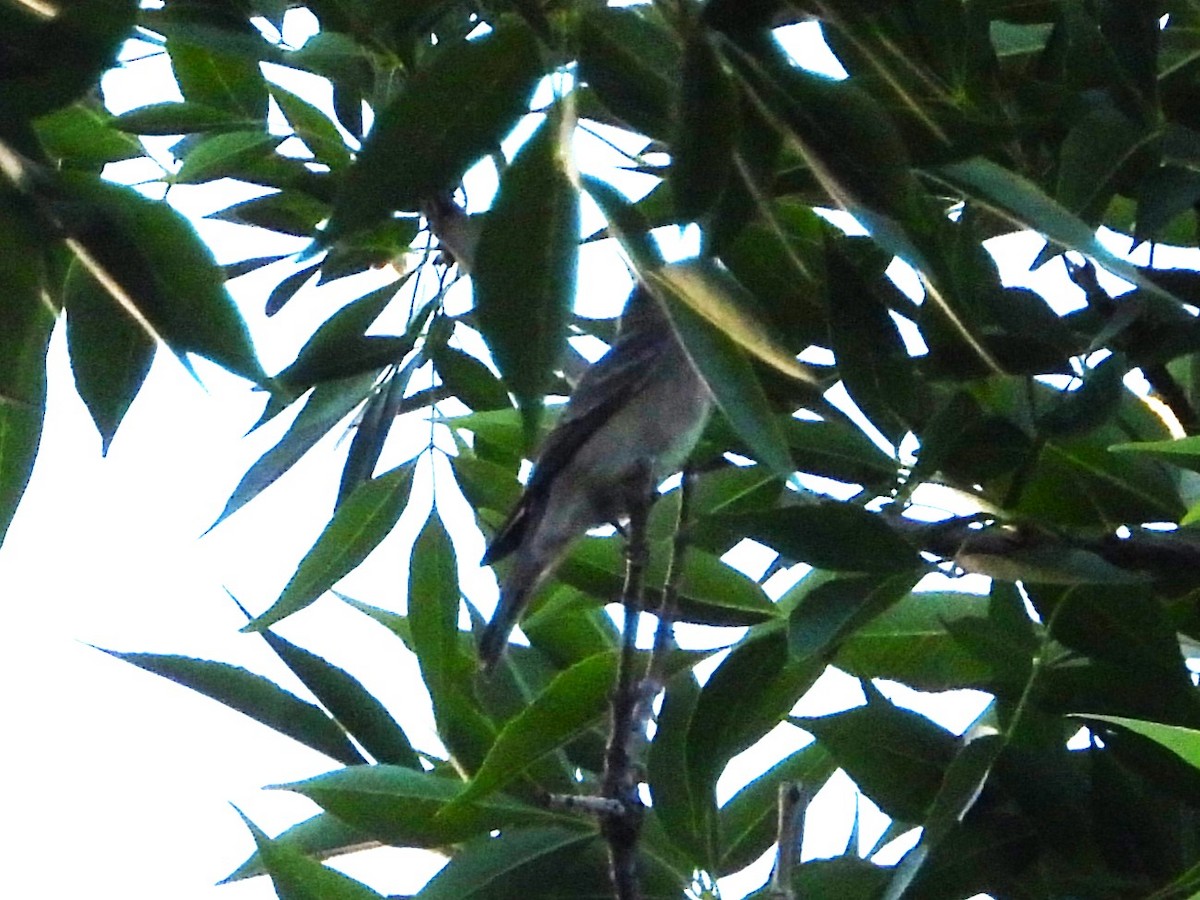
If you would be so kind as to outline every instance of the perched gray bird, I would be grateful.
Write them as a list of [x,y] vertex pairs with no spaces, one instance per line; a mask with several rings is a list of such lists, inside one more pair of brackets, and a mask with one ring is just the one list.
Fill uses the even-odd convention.
[[574,540],[595,526],[626,519],[637,504],[648,502],[647,490],[680,469],[701,434],[713,403],[711,393],[678,340],[658,302],[639,285],[628,302],[616,340],[607,353],[586,370],[541,449],[525,491],[481,560],[486,566],[512,555],[512,562],[502,581],[498,606],[480,641],[479,656],[485,671],[495,665],[532,594],[549,577]]

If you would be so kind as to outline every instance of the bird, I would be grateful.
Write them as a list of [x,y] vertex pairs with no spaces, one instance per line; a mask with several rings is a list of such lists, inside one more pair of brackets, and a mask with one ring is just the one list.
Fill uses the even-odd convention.
[[523,493],[486,550],[481,563],[488,566],[512,556],[509,568],[502,574],[498,606],[480,639],[478,653],[483,671],[490,671],[502,656],[514,627],[535,592],[547,581],[575,540],[593,527],[627,520],[634,508],[651,500],[649,493],[668,476],[680,470],[699,439],[714,405],[712,394],[657,299],[640,283],[630,296],[615,339],[608,352],[585,370],[557,421],[543,443]]

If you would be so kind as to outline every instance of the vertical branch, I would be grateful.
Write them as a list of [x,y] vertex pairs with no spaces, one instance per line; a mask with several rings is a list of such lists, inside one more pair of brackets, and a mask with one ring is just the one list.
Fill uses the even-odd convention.
[[680,490],[680,504],[674,534],[671,557],[659,605],[656,611],[658,620],[650,665],[643,694],[648,694],[647,703],[664,687],[668,652],[674,648],[673,620],[675,613],[679,581],[683,571],[687,547],[686,526],[690,519],[692,498],[694,493],[695,473],[690,467],[683,472]]
[[612,700],[612,720],[602,780],[602,798],[615,802],[612,810],[601,814],[600,829],[609,846],[610,872],[616,900],[638,900],[641,895],[637,871],[637,848],[644,810],[639,794],[632,750],[638,719],[640,679],[635,670],[637,664],[636,647],[637,628],[644,603],[644,577],[648,554],[646,528],[651,496],[647,489],[630,510],[626,575],[622,597],[625,614],[617,681]]
[[792,885],[793,875],[798,859],[803,830],[805,807],[802,789],[792,781],[779,784],[777,832],[778,844],[776,861],[767,894],[773,900],[794,900],[795,896]]

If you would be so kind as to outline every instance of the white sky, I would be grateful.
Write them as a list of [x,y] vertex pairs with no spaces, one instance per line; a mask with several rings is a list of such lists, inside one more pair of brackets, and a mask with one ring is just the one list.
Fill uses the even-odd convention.
[[[306,799],[261,787],[305,778],[337,767],[330,761],[215,703],[89,647],[176,653],[230,662],[270,676],[303,696],[305,692],[256,636],[237,633],[243,619],[223,591],[227,587],[254,612],[268,607],[327,520],[347,444],[336,432],[261,497],[202,538],[243,473],[284,431],[283,419],[244,439],[264,402],[245,383],[200,360],[203,389],[167,353],[160,353],[106,460],[99,457],[99,439],[71,383],[61,321],[51,343],[48,413],[35,475],[0,556],[6,622],[0,632],[0,675],[9,721],[5,746],[7,872],[23,897],[120,896],[129,900],[251,900],[275,896],[265,879],[215,887],[253,848],[231,802],[272,835],[317,811]],[[412,687],[420,677],[415,662],[385,630],[330,598],[282,624],[280,633],[351,671],[395,713],[418,748],[437,749],[429,708]],[[304,291],[270,322],[262,314],[263,300],[288,263],[268,274],[246,277],[231,284],[269,372],[284,366],[317,326],[350,295],[343,285]],[[395,532],[339,589],[374,604],[403,609],[408,546],[428,507],[427,493]],[[333,864],[383,892],[412,892],[441,865],[431,854],[389,848],[342,858]],[[808,820],[804,857],[841,853],[854,815],[851,785],[840,775],[815,799]],[[117,110],[176,95],[163,59],[142,59],[105,79],[106,95]],[[301,249],[305,242],[253,233],[239,226],[207,221],[197,225],[222,261]],[[723,798],[808,738],[783,725],[760,747],[743,754],[719,785]],[[629,281],[611,248],[590,247],[581,261],[581,283],[603,285],[610,315],[623,299]],[[884,686],[890,696],[960,730],[982,707],[978,696],[947,700]],[[484,606],[494,600],[494,579],[476,565],[484,543],[478,534],[457,545],[464,590]],[[854,681],[831,672],[796,711],[829,713],[861,701]],[[170,200],[190,216],[200,216],[249,195],[200,188],[173,188]],[[425,426],[394,434],[381,469],[425,446]],[[1041,245],[1032,237],[1008,237],[1002,257],[1012,271],[1024,270]],[[808,25],[788,29],[788,48],[809,63],[826,54]],[[1073,290],[1057,263],[1022,281],[1061,298]],[[746,876],[722,882],[725,897],[736,898],[764,883],[771,860],[763,859]],[[860,825],[864,845],[872,844],[886,820],[864,800]],[[317,78],[288,83],[328,109],[327,92]],[[114,167],[113,176],[129,182],[154,178],[160,173],[127,165]],[[767,563],[751,551],[738,560],[749,570]],[[356,295],[380,278],[370,273],[355,281]],[[591,165],[609,164],[594,147]],[[488,191],[483,173],[476,197]]]

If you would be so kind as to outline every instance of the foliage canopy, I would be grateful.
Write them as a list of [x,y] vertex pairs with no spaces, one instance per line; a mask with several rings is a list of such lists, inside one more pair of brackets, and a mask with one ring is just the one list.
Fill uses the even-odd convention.
[[[1188,897],[1200,890],[1200,698],[1185,659],[1200,636],[1196,477],[1200,432],[1200,273],[1152,266],[1160,245],[1196,249],[1200,185],[1200,4],[1192,0],[917,0],[913,2],[672,0],[616,8],[600,0],[172,0],[144,10],[133,0],[2,2],[0,20],[0,534],[10,521],[36,456],[45,392],[45,346],[64,311],[75,382],[107,447],[142,383],[156,348],[207,357],[269,392],[263,420],[299,406],[289,431],[244,477],[222,515],[235,513],[352,414],[355,430],[331,521],[274,606],[249,622],[318,699],[313,705],[244,670],[213,662],[139,652],[121,658],[209,695],[331,757],[341,768],[291,786],[324,810],[273,841],[253,828],[260,851],[231,877],[269,873],[281,898],[378,896],[317,861],[369,841],[445,850],[452,859],[420,897],[609,896],[604,846],[591,819],[544,803],[545,795],[587,792],[599,776],[618,633],[599,605],[618,596],[624,563],[617,537],[581,541],[524,625],[531,647],[515,647],[493,681],[478,680],[447,529],[433,513],[413,547],[407,614],[356,604],[418,656],[448,758],[417,753],[394,718],[349,672],[268,630],[326,593],[393,529],[408,500],[416,460],[376,475],[382,446],[398,416],[457,399],[455,477],[486,531],[518,494],[518,470],[573,364],[568,334],[611,335],[611,323],[572,316],[581,190],[602,210],[608,226],[583,240],[618,240],[638,279],[660,298],[720,405],[697,454],[676,620],[748,627],[703,686],[691,671],[707,654],[673,650],[660,662],[666,687],[645,774],[652,800],[639,846],[643,894],[676,898],[747,866],[775,843],[778,786],[798,782],[807,798],[840,768],[894,821],[883,843],[920,826],[920,842],[894,867],[858,850],[784,871],[798,897]],[[264,189],[216,217],[314,240],[313,253],[265,301],[275,312],[315,275],[323,283],[394,264],[396,283],[349,302],[273,377],[264,372],[224,281],[276,261],[256,258],[222,268],[175,209],[100,177],[106,164],[143,156],[143,135],[179,135],[168,185],[235,179]],[[430,229],[454,252],[433,211],[483,158],[496,163],[500,190],[482,215],[473,310],[450,316],[437,293],[411,311],[403,334],[367,333],[389,304],[411,304],[410,270],[439,262],[411,256]],[[110,115],[95,89],[126,37],[169,57],[183,99]],[[984,241],[1019,229],[1047,239],[1037,264],[1064,266],[1078,289],[1073,306],[1003,282]],[[644,136],[627,165],[655,182],[636,202],[569,159],[577,129]],[[995,699],[963,737],[886,700],[873,678],[931,691],[974,687]],[[816,739],[717,806],[715,784],[730,760],[784,721]],[[746,537],[814,570],[778,598],[719,558]],[[789,713],[829,664],[863,680],[866,705],[830,716],[797,719]],[[771,30],[814,18],[848,78],[815,76],[786,55]],[[652,516],[651,603],[655,602],[682,499],[670,490]],[[270,78],[270,63],[329,79],[336,120]],[[665,266],[650,229],[692,222],[703,236],[698,260]],[[989,595],[913,589],[939,566],[993,576]],[[928,484],[955,490],[969,513],[923,523],[912,508]],[[293,7],[315,15],[321,31],[296,49],[278,38]],[[1101,226],[1150,247],[1149,265],[1134,265],[1096,238]],[[884,273],[896,256],[920,272],[923,295],[913,300]],[[877,442],[825,395],[838,382],[885,441]],[[535,101],[538,126],[510,159],[499,148]],[[482,334],[500,374],[461,348],[468,329]],[[870,234],[850,237],[817,212],[848,211]],[[1135,370],[1150,384],[1150,401],[1124,386]],[[796,361],[813,346],[831,351],[820,366]],[[410,389],[425,365],[437,372],[433,387]],[[280,152],[293,134],[308,155]],[[1101,268],[1132,285],[1120,294]],[[277,109],[290,132],[268,126]]]

